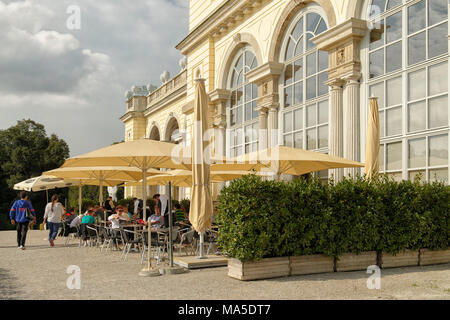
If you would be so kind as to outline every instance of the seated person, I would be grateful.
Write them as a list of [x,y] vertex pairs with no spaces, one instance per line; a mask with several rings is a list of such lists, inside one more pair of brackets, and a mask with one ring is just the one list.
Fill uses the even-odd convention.
[[151,227],[153,227],[158,229],[164,226],[164,218],[160,215],[160,211],[158,206],[157,205],[154,207],[155,213],[150,217],[150,221]]
[[95,235],[94,234],[91,230],[90,230],[85,227],[88,225],[92,225],[96,223],[94,215],[96,213],[92,210],[88,210],[86,215],[84,215],[81,219],[81,223],[80,227],[82,238],[84,242],[84,246],[88,245],[87,239]]
[[184,222],[186,219],[184,210],[181,209],[181,205],[179,203],[175,203],[175,210],[176,222]]
[[81,219],[81,224],[95,224],[96,220],[95,222],[94,211],[92,210],[88,210],[87,215],[84,215]]
[[[116,211],[117,213],[113,214],[108,217],[108,220],[111,222],[112,236],[113,239],[121,239],[120,230],[120,222],[123,221],[129,221],[129,219],[128,215],[124,212],[123,208],[119,206]],[[116,247],[117,247],[117,243],[115,242],[114,242]]]
[[104,214],[105,210],[102,206],[96,205],[95,205],[93,210],[94,210],[96,218],[100,220],[103,220],[104,218]]

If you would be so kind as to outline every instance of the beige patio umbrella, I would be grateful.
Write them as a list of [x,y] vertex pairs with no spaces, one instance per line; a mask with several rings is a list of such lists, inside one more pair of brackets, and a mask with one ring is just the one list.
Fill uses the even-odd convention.
[[213,208],[210,186],[210,165],[205,162],[205,150],[207,150],[207,142],[203,139],[205,131],[208,129],[208,99],[205,88],[205,79],[196,79],[195,82],[194,122],[194,126],[192,144],[192,183],[189,219],[193,227],[200,235],[200,251],[199,258],[203,258],[203,250],[204,232],[211,227]]
[[379,172],[379,163],[380,141],[380,125],[379,120],[378,101],[376,97],[371,97],[369,100],[369,110],[366,140],[365,172],[368,179],[369,179]]
[[[167,185],[170,181],[173,186],[182,187],[192,187],[192,171],[188,170],[184,170],[176,169],[177,170],[172,170],[156,175],[152,176],[147,179],[147,185]],[[241,177],[245,175],[251,174],[254,172],[244,171],[211,171],[210,176],[213,183],[230,181]],[[141,185],[141,181],[137,182],[127,182],[122,186],[128,187]]]
[[[64,179],[70,179],[78,181],[79,191],[79,209],[81,213],[81,189],[83,185],[94,185],[99,186],[99,204],[102,205],[103,201],[103,186],[112,187],[127,181],[139,181],[142,177],[142,171],[133,167],[64,167],[45,172],[44,171],[43,175],[55,176]],[[146,174],[156,174],[161,172],[154,169],[149,169]],[[105,222],[106,220],[106,211],[105,213]]]
[[336,168],[363,167],[363,163],[353,161],[338,157],[331,156],[326,154],[288,147],[282,146],[275,147],[247,154],[230,159],[226,163],[220,164],[212,164],[211,169],[215,171],[240,170],[270,171],[274,173],[279,177],[281,174],[300,175],[318,171]]

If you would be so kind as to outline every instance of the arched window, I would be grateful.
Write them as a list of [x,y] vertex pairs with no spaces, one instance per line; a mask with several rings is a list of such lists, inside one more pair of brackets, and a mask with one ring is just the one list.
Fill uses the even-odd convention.
[[368,49],[366,69],[368,94],[378,97],[380,112],[381,146],[380,162],[381,170],[399,179],[413,179],[419,172],[425,182],[436,179],[448,181],[448,48],[448,8],[447,0],[374,0],[370,3],[369,18],[374,28],[368,38]]
[[248,82],[245,73],[257,67],[258,63],[254,53],[248,45],[239,50],[234,59],[231,67],[229,86],[231,94],[228,111],[228,126],[230,130],[228,132],[229,146],[230,144],[229,156],[236,156],[255,151],[257,151],[258,141],[258,112],[256,111],[258,94],[256,85]]
[[286,146],[323,152],[327,152],[328,146],[328,117],[329,113],[328,96],[328,86],[324,83],[328,78],[328,53],[317,50],[311,39],[328,29],[325,19],[318,13],[306,8],[295,18],[288,29],[281,48],[281,55],[285,68],[281,81],[283,141]]

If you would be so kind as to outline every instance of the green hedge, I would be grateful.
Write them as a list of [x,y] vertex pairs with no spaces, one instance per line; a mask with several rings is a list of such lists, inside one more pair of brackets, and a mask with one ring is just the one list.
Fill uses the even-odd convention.
[[373,181],[367,181],[362,178],[354,179],[346,179],[336,184],[325,185],[318,179],[299,179],[289,182],[264,181],[255,175],[248,175],[234,181],[229,186],[223,189],[218,199],[218,215],[216,220],[220,225],[218,245],[227,255],[246,261],[279,256],[323,254],[337,258],[344,253],[359,253],[365,251],[382,251],[394,254],[410,249],[427,248],[436,250],[449,248],[450,218],[450,187],[440,183],[422,184],[418,181],[406,181],[396,182],[383,176]]

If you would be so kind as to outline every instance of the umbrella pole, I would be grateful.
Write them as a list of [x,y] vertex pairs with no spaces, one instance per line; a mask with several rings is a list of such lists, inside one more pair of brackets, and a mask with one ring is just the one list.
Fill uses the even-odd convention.
[[204,244],[204,232],[200,232],[200,240],[199,257],[197,258],[202,259],[206,258],[204,256],[203,250]]
[[169,217],[169,259],[171,269],[173,266],[173,238],[172,233],[173,235],[173,229],[172,227],[173,223],[172,208],[172,197],[171,186],[171,182],[169,181],[168,185],[169,201],[168,205]]
[[143,206],[143,218],[145,222],[147,218],[146,206],[147,200],[147,172],[146,159],[144,159],[143,167],[142,172],[142,180],[143,178],[142,187]]
[[46,200],[48,204],[49,202],[48,193],[48,189],[46,189]]
[[78,190],[79,193],[78,198],[79,214],[81,214],[82,208],[82,186],[80,182]]

